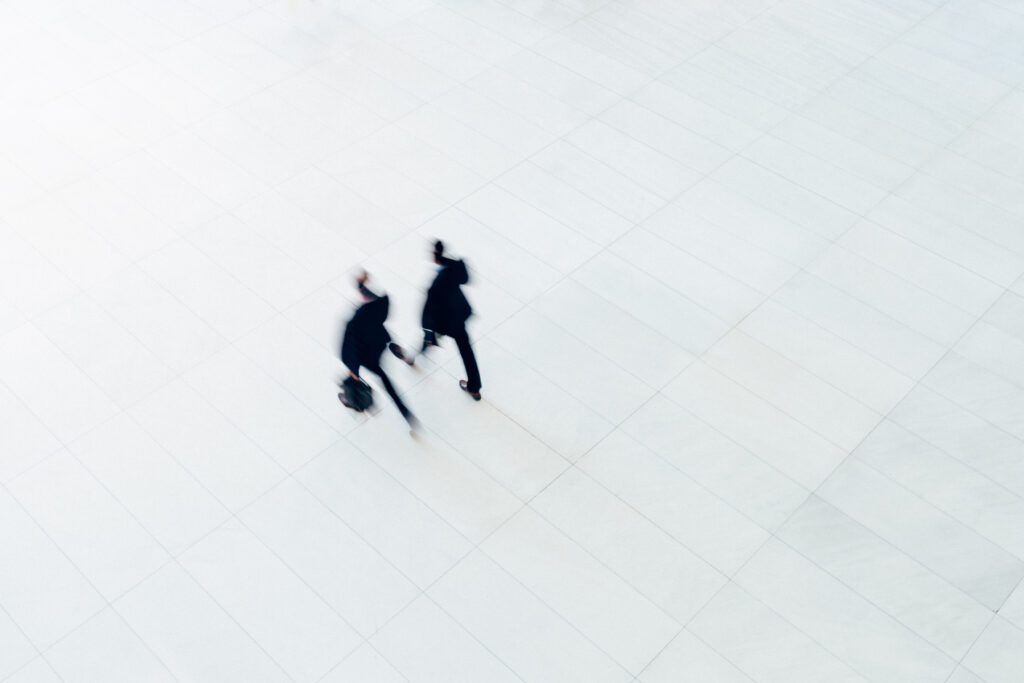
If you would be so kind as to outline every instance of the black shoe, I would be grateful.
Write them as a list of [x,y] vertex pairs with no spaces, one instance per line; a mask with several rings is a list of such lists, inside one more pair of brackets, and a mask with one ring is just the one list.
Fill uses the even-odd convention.
[[407,356],[403,349],[396,343],[390,342],[388,346],[389,351],[397,358],[410,366],[414,366],[414,357]]
[[479,391],[473,392],[468,389],[468,384],[467,380],[460,380],[459,383],[460,388],[467,393],[476,401],[481,401],[481,395]]

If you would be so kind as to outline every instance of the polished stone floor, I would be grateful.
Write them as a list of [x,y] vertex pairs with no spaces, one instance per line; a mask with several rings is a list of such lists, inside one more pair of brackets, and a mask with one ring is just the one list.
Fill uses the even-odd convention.
[[[1000,0],[0,0],[0,680],[16,683],[288,682],[1020,683],[1024,676],[1024,1]],[[414,439],[386,399],[375,417],[358,417],[337,403],[339,332],[355,301],[351,275],[362,265],[393,298],[391,331],[402,343],[416,345],[430,240],[440,237],[469,264],[484,401],[475,403],[457,389],[463,368],[450,343],[413,370],[388,357],[386,367],[425,427]]]

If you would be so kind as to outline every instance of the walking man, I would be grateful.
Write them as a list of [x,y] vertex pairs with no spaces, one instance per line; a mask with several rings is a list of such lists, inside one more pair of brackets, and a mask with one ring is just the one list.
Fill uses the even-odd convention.
[[478,367],[465,324],[473,312],[460,287],[468,282],[468,271],[463,261],[445,256],[443,243],[439,240],[434,243],[433,258],[438,271],[428,291],[422,317],[424,339],[421,354],[430,347],[438,345],[438,335],[449,336],[455,341],[464,365],[467,378],[459,382],[459,387],[477,401],[481,399],[481,381]]
[[[386,391],[411,428],[415,429],[417,424],[415,417],[402,401],[380,363],[382,352],[390,345],[397,356],[403,358],[404,354],[398,346],[391,343],[391,338],[384,324],[389,314],[389,298],[385,295],[377,295],[366,286],[369,276],[364,270],[356,281],[357,286],[364,302],[356,311],[346,327],[342,343],[341,354],[342,361],[353,379],[361,381],[360,368],[366,368],[378,376]],[[349,404],[343,392],[338,397],[347,407],[356,407]]]

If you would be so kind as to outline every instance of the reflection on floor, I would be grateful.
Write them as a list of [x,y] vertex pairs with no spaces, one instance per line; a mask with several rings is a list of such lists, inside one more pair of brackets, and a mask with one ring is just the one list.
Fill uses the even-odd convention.
[[[438,681],[1019,683],[1024,674],[1024,4],[1010,0],[0,0],[0,681],[28,682]],[[457,389],[462,368],[450,342],[417,370],[384,361],[426,430],[412,440],[391,404],[364,420],[337,404],[339,324],[351,313],[353,267],[363,264],[393,297],[392,333],[404,343],[416,344],[429,240],[439,236],[469,261],[484,401],[475,404]]]

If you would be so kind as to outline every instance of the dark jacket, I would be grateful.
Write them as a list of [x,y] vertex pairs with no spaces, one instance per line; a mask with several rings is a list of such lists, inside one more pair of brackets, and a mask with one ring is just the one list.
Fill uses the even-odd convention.
[[461,290],[461,286],[467,283],[469,279],[467,267],[462,260],[444,258],[440,269],[428,291],[422,317],[422,328],[439,334],[448,335],[463,328],[467,319],[472,315],[472,310],[468,301]]
[[341,356],[343,363],[349,370],[358,375],[360,366],[376,366],[391,337],[384,325],[389,311],[389,300],[386,295],[378,297],[367,290],[363,290],[366,295],[372,298],[358,308],[346,327],[342,343]]

